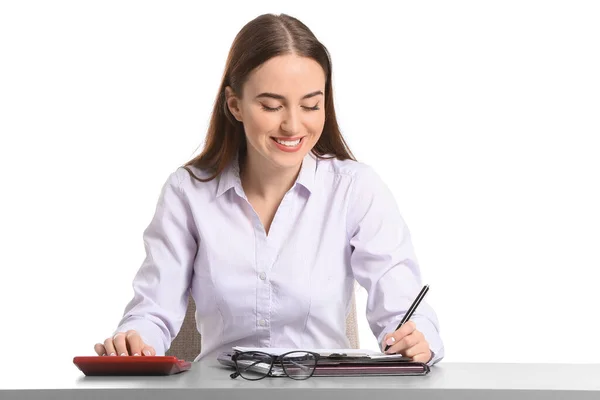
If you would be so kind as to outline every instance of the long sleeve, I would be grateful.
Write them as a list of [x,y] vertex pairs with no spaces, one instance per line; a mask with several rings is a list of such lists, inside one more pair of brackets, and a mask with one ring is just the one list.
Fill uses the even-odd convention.
[[132,329],[139,332],[144,342],[154,347],[157,355],[163,355],[180,329],[185,315],[188,294],[195,256],[198,244],[188,200],[181,188],[180,174],[185,172],[180,169],[171,174],[162,188],[153,218],[143,234],[146,256],[133,281],[134,296],[125,309],[124,315],[115,333]]
[[[368,294],[366,314],[370,327],[380,344],[387,333],[393,332],[422,287],[420,270],[414,252],[409,231],[388,188],[372,168],[365,166],[355,176],[351,191],[348,212],[348,234],[352,251],[351,262],[354,275],[359,284],[365,288]],[[434,357],[429,361],[430,366],[444,357],[444,347],[439,334],[439,324],[435,311],[423,300],[411,318],[429,343]]]

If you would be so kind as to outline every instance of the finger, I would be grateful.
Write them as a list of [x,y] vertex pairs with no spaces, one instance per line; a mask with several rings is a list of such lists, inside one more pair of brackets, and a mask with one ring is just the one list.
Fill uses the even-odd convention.
[[416,331],[416,325],[413,321],[409,321],[404,324],[397,330],[393,332],[386,335],[383,342],[382,349],[385,349],[386,346],[391,346],[402,339],[406,336]]
[[134,330],[131,330],[126,333],[126,342],[128,346],[129,350],[129,354],[135,356],[139,356],[142,354],[142,350],[145,345],[140,335]]
[[112,356],[116,356],[116,351],[113,343],[113,339],[111,338],[107,338],[104,342],[104,347],[107,355]]
[[95,343],[94,349],[98,356],[106,356],[106,351],[105,347],[101,343],[97,343],[96,345]]
[[428,363],[431,358],[432,354],[430,351],[426,351],[428,352],[420,353],[418,354],[411,358],[414,360],[412,361],[424,363]]
[[124,332],[119,332],[113,336],[113,341],[114,345],[117,355],[121,356],[125,356],[129,355],[127,348],[126,335]]
[[393,333],[394,338],[398,341],[407,336],[413,333],[416,329],[416,324],[412,321],[408,321],[397,330]]
[[[406,350],[411,348],[415,346],[420,342],[420,338],[418,334],[411,334],[404,337],[398,341],[393,342],[392,346],[385,353],[391,354],[400,353],[407,356]],[[392,343],[392,338],[390,338],[387,343]]]
[[383,340],[381,344],[381,348],[383,352],[388,345],[388,342],[390,346],[394,344],[395,343],[395,339],[393,335],[393,333],[389,333],[385,335]]
[[142,354],[145,356],[155,356],[156,354],[156,353],[155,349],[151,346],[145,345],[145,346],[142,351]]
[[401,352],[407,357],[413,358],[419,354],[428,352],[429,350],[429,346],[427,342],[423,341],[419,341],[418,343],[413,346],[411,346]]

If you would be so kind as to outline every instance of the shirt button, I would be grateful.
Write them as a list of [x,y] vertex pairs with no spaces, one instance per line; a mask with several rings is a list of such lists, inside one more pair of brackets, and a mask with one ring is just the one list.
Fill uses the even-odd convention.
[[259,278],[264,281],[266,278],[266,274],[265,272],[261,272],[259,275]]
[[264,319],[260,319],[259,321],[259,325],[261,326],[265,326],[266,325],[266,321]]

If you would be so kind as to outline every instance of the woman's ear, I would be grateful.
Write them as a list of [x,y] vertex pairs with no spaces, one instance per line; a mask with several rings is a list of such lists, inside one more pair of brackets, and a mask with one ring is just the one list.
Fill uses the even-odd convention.
[[236,120],[242,122],[242,114],[240,106],[240,101],[237,97],[233,90],[229,85],[225,89],[225,95],[227,106],[229,110]]

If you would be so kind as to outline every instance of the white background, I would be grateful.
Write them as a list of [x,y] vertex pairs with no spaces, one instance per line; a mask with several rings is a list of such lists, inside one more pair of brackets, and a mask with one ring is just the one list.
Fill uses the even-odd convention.
[[[132,294],[131,281],[144,256],[142,233],[151,219],[162,184],[175,168],[199,153],[230,44],[242,25],[264,12],[286,12],[303,20],[329,49],[333,59],[336,108],[342,130],[358,160],[374,166],[393,191],[411,231],[425,281],[432,286],[427,298],[439,315],[447,356],[443,362],[594,362],[598,360],[600,237],[600,77],[600,4],[592,1],[506,1],[370,2],[354,6],[322,1],[183,2],[129,1],[3,1],[0,5],[0,247],[1,359],[50,361],[56,374],[74,370],[72,356],[93,354],[93,345],[111,334]],[[365,296],[359,291],[361,348],[378,348],[363,316]]]

